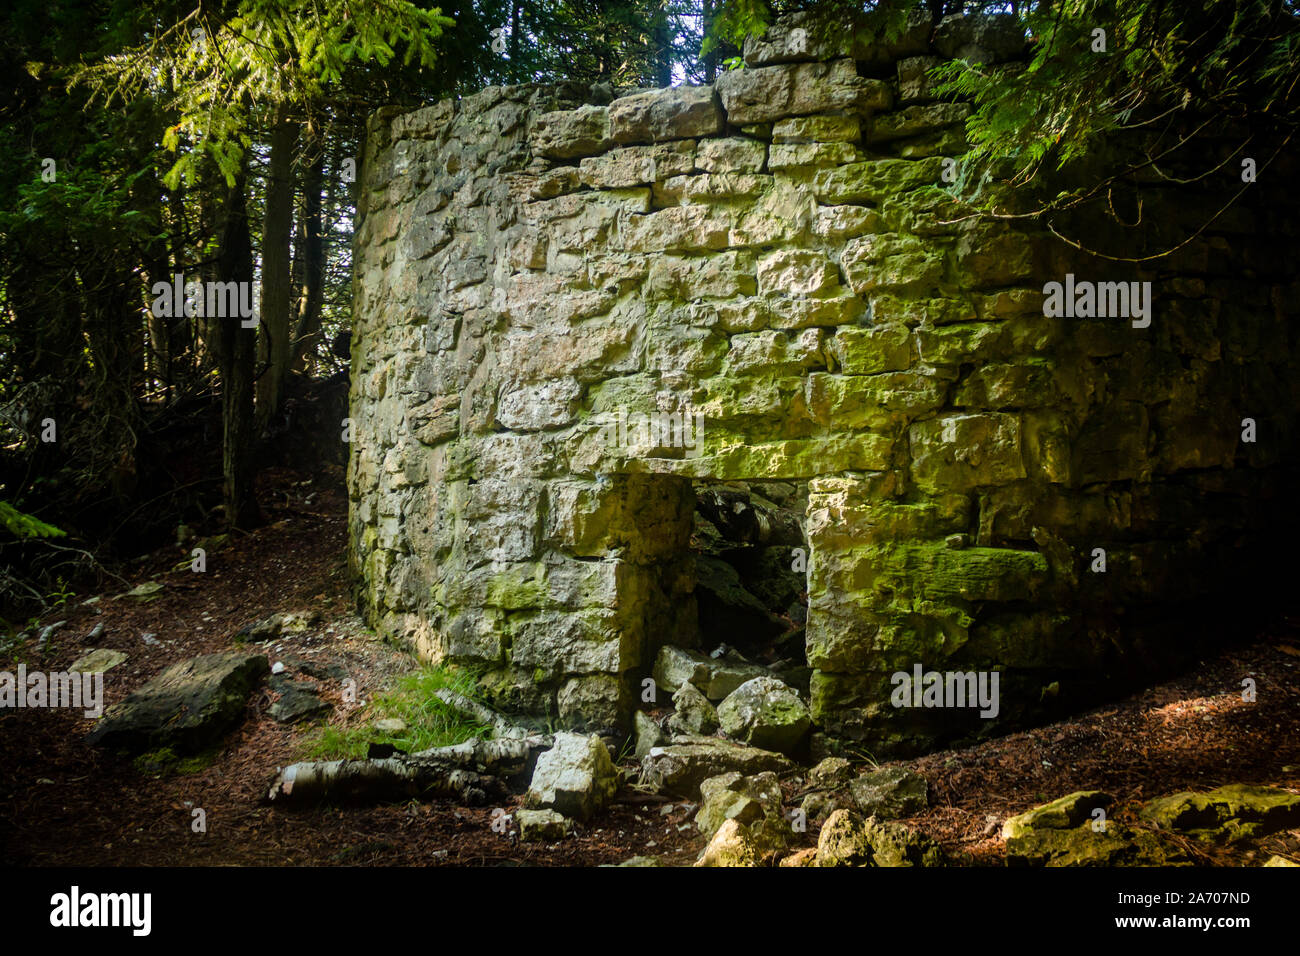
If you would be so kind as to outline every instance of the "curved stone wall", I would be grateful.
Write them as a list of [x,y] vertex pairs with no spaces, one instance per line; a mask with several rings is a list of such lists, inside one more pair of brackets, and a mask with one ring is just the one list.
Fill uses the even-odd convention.
[[[350,556],[374,625],[429,658],[476,666],[496,702],[591,729],[626,725],[660,646],[696,644],[690,540],[695,482],[795,479],[808,483],[807,643],[812,711],[820,733],[898,752],[1024,720],[1104,694],[1225,633],[1210,626],[1225,610],[1239,629],[1267,602],[1250,597],[1271,566],[1261,549],[1292,532],[1293,317],[1300,294],[1285,250],[1296,242],[1286,190],[1249,196],[1173,256],[1137,266],[1089,257],[1021,223],[961,217],[940,188],[963,148],[967,104],[934,101],[923,71],[946,56],[1016,59],[1024,41],[1006,20],[919,25],[888,47],[786,22],[746,49],[747,65],[707,87],[638,92],[600,104],[565,86],[496,88],[412,113],[381,112],[373,119],[362,171],[353,350]],[[895,674],[923,671],[998,673],[1000,701],[995,717],[971,708],[897,706]],[[1213,182],[1146,195],[1152,237],[1192,233],[1235,183]],[[1120,315],[1086,317],[1087,282],[1102,308]]]

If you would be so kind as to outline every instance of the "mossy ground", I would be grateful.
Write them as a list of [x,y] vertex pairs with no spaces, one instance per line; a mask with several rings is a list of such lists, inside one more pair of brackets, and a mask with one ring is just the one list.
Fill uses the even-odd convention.
[[[371,743],[388,744],[403,752],[413,752],[433,747],[457,744],[487,734],[488,727],[469,721],[452,710],[434,695],[437,690],[446,688],[471,697],[475,686],[472,674],[429,665],[399,678],[393,689],[380,695],[358,715],[343,725],[328,724],[308,734],[304,744],[304,759],[324,760],[365,758]],[[396,718],[405,722],[406,728],[396,734],[377,730],[374,723],[385,718]]]
[[133,759],[133,764],[139,773],[157,777],[176,775],[186,775],[198,773],[208,768],[215,760],[219,754],[219,748],[211,748],[197,754],[187,755],[178,755],[169,747],[162,747],[139,755]]

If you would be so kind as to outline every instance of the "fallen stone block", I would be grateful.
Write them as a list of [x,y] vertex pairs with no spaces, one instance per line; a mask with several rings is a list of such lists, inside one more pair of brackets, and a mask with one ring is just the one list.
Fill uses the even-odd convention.
[[850,783],[850,791],[859,811],[868,816],[874,816],[882,820],[913,816],[924,811],[928,806],[928,784],[924,777],[900,767],[893,767],[862,775]]
[[1244,838],[1256,837],[1300,826],[1300,795],[1276,788],[1243,784],[1232,784],[1204,793],[1183,792],[1149,802],[1139,813],[1140,818],[1161,828],[1186,833],[1201,839],[1231,842]]
[[699,798],[701,782],[709,778],[733,771],[748,776],[768,771],[780,774],[795,770],[796,765],[780,754],[715,738],[684,738],[668,746],[652,748],[642,761],[641,781],[657,790],[692,799]]
[[572,826],[571,822],[561,814],[553,810],[530,810],[525,809],[515,812],[515,820],[518,825],[520,841],[524,843],[535,842],[555,842],[563,839],[569,832]]
[[802,744],[811,727],[811,720],[807,707],[793,690],[776,678],[764,676],[752,679],[741,685],[726,698],[718,708],[718,716],[723,732],[728,736],[751,745],[783,753],[792,753]]
[[562,732],[555,735],[554,747],[539,756],[525,801],[530,808],[548,808],[575,819],[587,820],[613,797],[619,786],[619,775],[604,744],[598,738],[579,734]]
[[239,723],[243,715],[249,693],[270,668],[266,656],[229,652],[200,656],[174,664],[122,701],[110,707],[86,738],[89,743],[135,752],[167,747],[178,753],[195,753],[213,743]]

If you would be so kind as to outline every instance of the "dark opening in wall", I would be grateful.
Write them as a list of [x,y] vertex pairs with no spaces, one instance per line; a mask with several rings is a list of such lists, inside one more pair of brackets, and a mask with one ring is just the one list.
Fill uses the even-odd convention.
[[811,673],[807,665],[805,644],[808,603],[806,571],[809,550],[804,525],[808,493],[806,482],[736,483],[696,485],[696,510],[691,545],[696,557],[696,595],[699,618],[699,644],[704,653],[762,665],[806,694]]

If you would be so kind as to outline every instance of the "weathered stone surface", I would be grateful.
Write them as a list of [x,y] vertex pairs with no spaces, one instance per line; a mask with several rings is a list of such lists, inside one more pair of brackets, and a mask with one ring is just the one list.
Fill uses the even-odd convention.
[[1033,829],[1006,841],[1006,859],[1008,866],[1168,866],[1191,865],[1186,853],[1175,844],[1165,841],[1152,831],[1107,824],[1104,830],[1096,830],[1089,824],[1069,829]]
[[658,687],[664,692],[675,693],[684,683],[691,683],[697,686],[707,684],[712,662],[708,656],[695,651],[665,645],[660,651],[656,659],[653,676]]
[[634,734],[635,738],[634,755],[639,760],[645,757],[649,752],[653,748],[667,742],[667,737],[658,721],[643,711],[637,711],[634,716]]
[[103,673],[125,662],[129,658],[125,652],[109,649],[92,649],[77,659],[67,670],[71,673]]
[[726,698],[718,708],[718,716],[723,732],[734,739],[762,748],[788,754],[794,752],[804,740],[811,726],[807,708],[793,689],[773,677],[757,677],[742,684]]
[[816,866],[816,847],[800,849],[784,857],[779,861],[778,866],[783,867],[809,867]]
[[170,666],[121,702],[110,707],[86,738],[88,742],[118,749],[142,751],[166,747],[177,753],[194,753],[214,743],[237,724],[243,715],[249,693],[269,670],[269,662],[264,655],[230,652],[199,656]]
[[906,105],[926,101],[932,97],[934,82],[928,75],[928,71],[943,62],[942,58],[930,56],[915,56],[898,61],[897,68],[899,88],[899,104]]
[[1161,828],[1190,834],[1203,839],[1228,841],[1261,836],[1300,825],[1300,795],[1276,788],[1243,784],[1232,784],[1203,793],[1183,792],[1151,801],[1138,813],[1141,818]]
[[841,59],[826,63],[810,63],[723,72],[716,85],[729,123],[737,125],[770,121],[794,116],[843,110],[861,115],[888,108],[893,97],[887,83],[858,77],[852,60]]
[[864,815],[877,817],[882,820],[913,816],[922,812],[928,807],[928,785],[924,777],[900,767],[892,767],[865,774],[853,780],[850,785],[850,790],[857,807]]
[[897,112],[878,115],[872,118],[866,139],[867,143],[882,143],[936,131],[965,121],[971,112],[970,106],[962,103],[936,103],[929,105],[914,105]]
[[566,732],[556,733],[554,746],[538,757],[526,799],[530,807],[554,810],[564,816],[584,820],[588,819],[614,796],[619,786],[619,777],[606,747],[598,738]]
[[274,675],[270,680],[270,686],[279,696],[269,709],[270,717],[281,723],[292,723],[302,718],[330,711],[332,706],[318,696],[315,683],[287,680],[281,675]]
[[800,806],[806,816],[808,822],[823,820],[836,810],[847,809],[856,809],[857,805],[848,790],[835,790],[815,791],[806,795]]
[[766,817],[781,819],[782,795],[778,779],[774,773],[766,772],[747,777],[734,771],[704,780],[700,786],[700,807],[695,816],[696,827],[709,839],[726,820],[733,819],[746,826],[760,822]]
[[1111,797],[1099,791],[1078,791],[1009,819],[1003,825],[1002,835],[1006,841],[1006,862],[1012,866],[1139,866],[1185,865],[1190,862],[1183,850],[1150,831],[1122,826],[1105,819],[1105,811],[1112,803]]
[[767,294],[777,293],[792,296],[804,296],[825,297],[837,294],[841,291],[837,269],[832,261],[816,252],[799,250],[784,250],[770,254],[757,263],[757,276],[760,293]]
[[610,138],[616,143],[644,143],[715,135],[723,129],[723,115],[713,87],[696,87],[675,87],[632,95],[614,100],[608,107]]
[[858,116],[823,115],[788,119],[782,120],[774,124],[772,142],[776,144],[820,143],[851,143],[861,139],[861,122]]
[[567,159],[595,155],[604,151],[611,144],[609,112],[607,107],[585,106],[576,110],[547,113],[537,117],[530,138],[532,148],[540,155],[554,159]]
[[1017,416],[1004,414],[977,415],[950,415],[915,424],[910,430],[913,459],[913,474],[918,486],[928,491],[959,490],[982,485],[1002,484],[1026,476],[1021,452],[1019,420]]
[[1009,840],[1023,835],[1030,830],[1057,829],[1073,829],[1093,820],[1096,809],[1108,810],[1114,799],[1101,791],[1079,791],[1005,820],[1002,829],[1002,837]]
[[861,152],[854,146],[848,143],[794,143],[792,144],[773,144],[769,149],[768,168],[773,171],[783,170],[789,167],[830,167],[858,161],[863,158]]
[[693,171],[695,164],[695,141],[687,141],[650,146],[633,146],[614,150],[596,157],[588,157],[581,160],[579,168],[579,178],[584,185],[609,189],[649,184]]
[[619,678],[613,674],[592,674],[571,677],[561,685],[556,694],[558,712],[565,725],[576,729],[603,732],[614,731],[619,725],[626,705],[624,690]]
[[698,798],[701,783],[708,778],[733,771],[749,776],[767,771],[782,773],[793,770],[795,765],[780,754],[714,738],[694,738],[687,742],[675,742],[668,746],[653,748],[642,761],[642,780],[655,789],[692,799]]
[[519,830],[520,843],[541,842],[556,842],[567,836],[572,826],[571,821],[556,811],[547,809],[539,810],[520,809],[514,814]]
[[712,174],[673,177],[661,183],[656,183],[654,188],[655,202],[660,205],[669,205],[681,203],[704,203],[751,197],[761,194],[771,186],[771,179],[765,176],[741,173],[718,173]]
[[[942,162],[932,159],[913,161],[898,159],[882,159],[861,162],[826,170],[818,170],[808,185],[818,201],[824,204],[859,203],[881,203],[889,198],[924,185],[941,185]],[[918,252],[923,247],[917,243]]]
[[859,294],[882,292],[927,292],[936,287],[942,276],[942,259],[917,240],[903,236],[875,235],[850,240],[845,247],[842,262],[850,287]]
[[669,719],[668,724],[670,733],[708,736],[718,729],[718,717],[714,707],[699,689],[690,683],[683,683],[673,695],[674,713]]
[[[714,89],[645,90],[601,106],[556,110],[582,100],[572,85],[499,87],[474,98],[375,120],[359,189],[351,406],[349,555],[369,624],[429,660],[475,665],[490,702],[598,731],[627,730],[660,647],[776,642],[788,628],[769,608],[748,605],[716,561],[691,559],[693,482],[809,482],[805,587],[807,672],[784,668],[781,679],[807,684],[810,714],[824,740],[859,741],[876,757],[898,756],[1033,715],[1057,687],[1085,697],[1092,668],[1178,658],[1194,650],[1170,615],[1198,617],[1263,579],[1234,580],[1289,523],[1258,511],[1282,500],[1293,435],[1261,419],[1261,441],[1242,441],[1240,417],[1294,408],[1293,344],[1277,319],[1300,302],[1275,228],[1285,205],[1252,188],[1205,234],[1154,265],[1121,268],[1113,279],[1153,279],[1154,325],[1043,316],[1045,282],[1111,279],[1111,273],[1025,220],[976,217],[952,195],[948,162],[963,152],[966,105],[936,98],[926,71],[953,54],[984,61],[1020,56],[1026,44],[1016,18],[948,21],[932,49],[927,11],[919,10],[900,37],[885,42],[849,18],[784,18],[746,48],[750,69],[726,72]],[[1009,709],[989,720],[962,711],[940,725],[922,711],[889,707],[889,669],[960,653],[1000,674]],[[1142,250],[1174,246],[1206,220],[1198,198],[1169,181],[1144,193]],[[682,664],[688,682],[714,703],[764,671],[733,652]],[[698,441],[606,427],[623,414],[695,412]],[[1090,541],[1106,544],[1111,566],[1104,597],[1079,574]],[[814,792],[817,813],[838,809],[836,791]],[[1082,246],[1108,249],[1108,237],[1081,229]]]
[[884,62],[925,51],[931,27],[930,16],[925,10],[918,10],[909,16],[899,34],[883,34],[868,21],[860,21],[854,17],[819,17],[809,12],[796,12],[773,23],[761,35],[746,37],[743,52],[746,65],[755,66],[777,63],[832,59],[846,56],[869,63]]
[[757,173],[763,170],[767,151],[767,145],[760,141],[746,138],[734,137],[732,138],[703,140],[698,143],[696,157],[696,165],[700,170],[710,173]]
[[829,790],[847,786],[854,778],[852,764],[843,757],[826,757],[809,770],[807,782],[809,787]]
[[999,14],[986,16],[955,15],[946,17],[934,28],[933,46],[946,57],[966,60],[974,64],[998,62],[1018,56],[1024,49],[1026,41],[1023,27],[1015,14]]
[[654,679],[660,688],[674,693],[684,683],[691,683],[701,690],[710,701],[721,701],[747,680],[768,674],[762,667],[728,658],[714,659],[694,651],[688,651],[667,645],[659,652],[654,669]]
[[841,809],[833,812],[823,826],[819,836],[817,851],[817,867],[869,866],[890,867],[935,866],[944,865],[941,849],[924,835],[901,825],[864,817],[852,810]]
[[739,821],[732,819],[724,822],[711,839],[701,858],[695,865],[705,867],[753,867],[761,865],[763,853],[757,842]]

